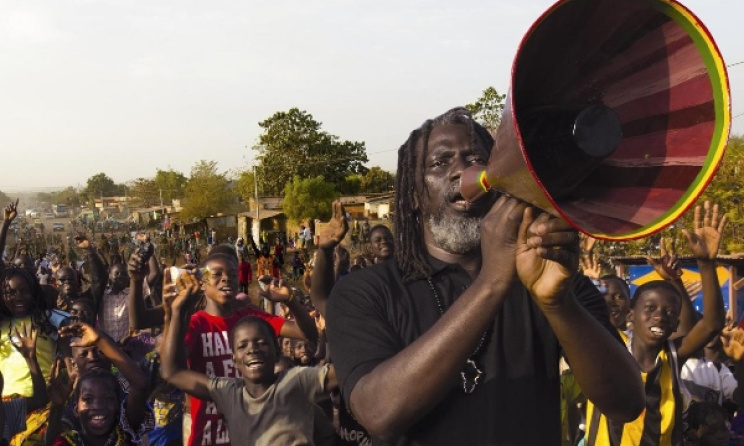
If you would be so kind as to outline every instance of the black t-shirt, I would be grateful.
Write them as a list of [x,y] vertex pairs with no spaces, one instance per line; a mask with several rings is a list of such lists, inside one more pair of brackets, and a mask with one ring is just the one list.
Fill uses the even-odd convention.
[[[556,445],[560,444],[559,367],[560,348],[553,331],[525,288],[516,280],[501,312],[495,320],[490,335],[476,361],[485,376],[472,394],[464,394],[460,378],[453,382],[451,391],[436,408],[411,428],[404,437],[388,443],[374,439],[374,445]],[[432,290],[425,279],[404,284],[395,262],[391,260],[356,272],[335,286],[328,302],[327,332],[342,393],[347,403],[352,390],[360,378],[413,342],[435,323],[440,316]],[[432,280],[446,310],[473,281],[459,265],[449,265],[432,258],[431,262],[435,269]],[[587,278],[578,275],[575,281],[575,296],[582,306],[617,338],[617,333],[610,323],[606,304],[596,288]]]

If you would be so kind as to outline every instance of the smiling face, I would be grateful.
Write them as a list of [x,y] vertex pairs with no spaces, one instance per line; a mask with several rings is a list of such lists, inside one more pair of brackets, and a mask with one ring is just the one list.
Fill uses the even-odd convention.
[[386,260],[393,257],[394,249],[394,241],[392,232],[387,227],[378,227],[370,232],[369,237],[369,241],[370,253],[376,258],[380,260]]
[[[418,207],[425,225],[424,230],[435,244],[446,251],[455,254],[465,254],[480,246],[480,220],[488,211],[493,203],[494,194],[490,194],[490,199],[483,199],[471,204],[464,200],[460,192],[460,180],[463,170],[472,166],[485,166],[488,160],[488,152],[480,141],[474,144],[468,126],[461,124],[443,124],[432,128],[428,142],[428,151],[424,159],[423,174],[423,186],[418,187]],[[421,155],[423,143],[419,142],[417,149]]]
[[82,429],[85,435],[95,437],[104,438],[109,436],[118,421],[119,402],[116,388],[112,386],[111,380],[102,378],[96,377],[86,379],[80,382],[80,390],[76,406],[76,412],[79,418]]
[[628,313],[630,309],[630,300],[626,286],[622,283],[619,278],[606,278],[601,281],[606,290],[603,296],[610,312],[610,319],[614,327],[622,330],[626,329]]
[[293,355],[295,360],[298,365],[305,366],[309,366],[312,362],[311,349],[307,341],[303,340],[293,340]]
[[278,356],[278,351],[274,333],[269,331],[269,327],[256,321],[240,323],[234,327],[232,336],[233,346],[233,353],[232,360],[246,381],[258,384],[268,384],[274,381],[274,369]]
[[224,306],[233,302],[239,288],[237,263],[221,257],[212,258],[205,266],[209,269],[209,273],[202,283],[202,289],[206,297],[211,301],[220,306]]
[[680,305],[680,297],[674,290],[664,286],[653,286],[638,293],[633,310],[629,316],[634,325],[634,338],[641,340],[645,345],[660,346],[676,331],[679,323]]
[[4,281],[3,302],[13,316],[19,318],[28,316],[32,311],[34,298],[31,286],[26,279],[19,275],[13,275]]

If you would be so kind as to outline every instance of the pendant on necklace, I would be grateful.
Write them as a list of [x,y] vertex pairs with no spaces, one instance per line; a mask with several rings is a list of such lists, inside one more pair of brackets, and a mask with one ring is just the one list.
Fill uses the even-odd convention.
[[463,383],[463,389],[464,393],[468,394],[472,394],[476,387],[478,385],[483,373],[477,366],[474,360],[468,359],[466,363],[461,372],[461,376]]

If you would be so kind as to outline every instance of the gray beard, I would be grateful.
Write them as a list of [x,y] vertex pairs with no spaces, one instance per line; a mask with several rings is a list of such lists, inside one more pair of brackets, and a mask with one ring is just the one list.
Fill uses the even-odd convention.
[[441,210],[435,214],[428,217],[428,225],[434,241],[437,246],[446,251],[453,254],[467,254],[480,246],[481,238],[480,229],[481,217],[459,217],[451,215],[445,215]]

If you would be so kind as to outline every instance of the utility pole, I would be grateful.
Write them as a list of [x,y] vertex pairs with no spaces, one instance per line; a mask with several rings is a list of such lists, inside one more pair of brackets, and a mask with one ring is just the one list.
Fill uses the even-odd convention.
[[260,234],[260,208],[258,198],[258,194],[257,171],[257,166],[254,164],[253,168],[254,174],[255,202],[256,208],[256,222],[255,229],[257,234],[259,247],[261,243]]

